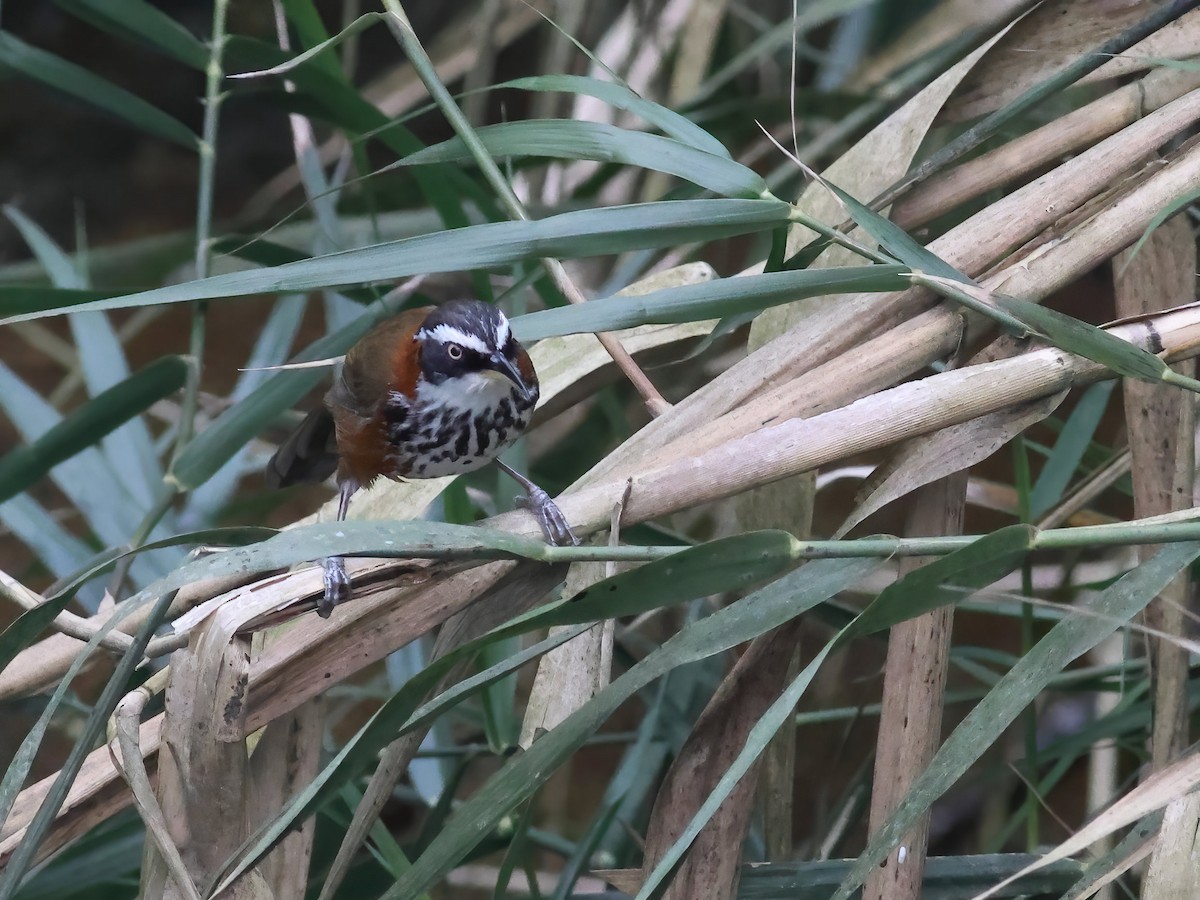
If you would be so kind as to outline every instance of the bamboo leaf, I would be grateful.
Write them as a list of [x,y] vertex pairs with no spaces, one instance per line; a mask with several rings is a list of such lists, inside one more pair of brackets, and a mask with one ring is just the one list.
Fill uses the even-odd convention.
[[[259,831],[224,868],[223,882],[228,884],[260,858],[302,817],[312,813],[336,792],[340,784],[356,776],[377,757],[378,751],[400,735],[428,723],[454,704],[504,677],[527,662],[589,629],[597,619],[635,614],[753,583],[792,564],[795,541],[784,532],[758,532],[715,541],[601,581],[565,602],[531,612],[443,656],[413,678],[385,704],[359,732],[275,820]],[[555,624],[574,626],[459,683],[423,705],[421,699],[460,660],[472,658],[485,647],[509,637]]]
[[26,43],[7,32],[0,31],[0,64],[105,111],[151,134],[193,150],[198,147],[198,139],[185,125],[147,102],[86,69]]
[[1108,381],[1091,386],[1084,392],[1064,424],[1060,436],[1033,487],[1030,497],[1030,517],[1038,519],[1061,499],[1073,475],[1080,465],[1104,414],[1116,382]]
[[[481,127],[475,131],[491,157],[521,157],[530,156],[587,160],[636,166],[674,175],[722,196],[750,198],[768,196],[766,183],[756,172],[722,155],[716,155],[675,139],[622,128],[604,123],[563,120],[528,120]],[[406,157],[396,165],[411,166],[435,163],[459,163],[473,158],[464,141],[456,137]]]
[[755,311],[803,298],[830,294],[903,289],[909,283],[907,266],[877,265],[750,275],[664,289],[637,296],[616,296],[579,305],[542,310],[513,319],[513,332],[520,340],[532,340],[566,334],[618,330],[649,324],[669,324],[703,320]]
[[[76,306],[75,310],[128,308],[266,293],[295,292],[406,277],[417,274],[487,268],[539,257],[586,257],[618,253],[646,247],[672,246],[681,242],[713,240],[772,228],[787,220],[791,206],[775,199],[743,200],[709,199],[659,202],[562,213],[542,220],[487,223],[322,256],[270,268],[226,274]],[[7,318],[6,323],[52,314],[50,310]]]
[[62,288],[40,285],[20,286],[0,285],[0,315],[5,317],[39,313],[46,310],[56,311],[64,307],[69,307],[120,295],[125,292],[120,290]]
[[631,112],[676,140],[708,153],[729,158],[730,154],[723,144],[702,128],[683,115],[639,96],[625,85],[584,76],[554,74],[514,79],[496,86],[532,91],[551,91],[587,95],[601,100],[616,108]]
[[69,415],[31,444],[15,449],[0,459],[0,502],[21,492],[59,463],[72,457],[81,449],[90,446],[124,422],[141,413],[154,403],[181,388],[185,380],[188,366],[183,357],[170,356],[159,359],[132,376],[97,396]]
[[869,842],[836,892],[834,900],[847,900],[861,884],[867,872],[889,853],[903,833],[993,744],[1018,715],[1035,699],[1053,676],[1078,657],[1097,645],[1145,607],[1180,571],[1200,556],[1200,543],[1183,543],[1166,548],[1092,599],[1078,613],[1057,623],[997,684],[951,734],[890,817]]
[[387,14],[379,12],[361,14],[334,36],[327,38],[312,46],[304,52],[282,63],[260,70],[231,74],[229,78],[244,79],[283,75],[311,60],[345,40],[365,30],[378,22],[387,19]]
[[444,828],[406,874],[383,896],[389,900],[400,900],[428,887],[458,863],[507,813],[526,799],[629,697],[672,669],[719,653],[790,620],[848,586],[875,568],[875,563],[864,561],[820,561],[808,564],[755,593],[688,626],[633,667],[522,754],[509,760],[485,785],[454,812]]
[[1200,382],[1176,373],[1159,357],[1107,331],[1060,312],[1009,295],[991,294],[998,305],[1029,324],[1055,346],[1104,365],[1118,374],[1153,382],[1166,382],[1200,392]]
[[193,68],[201,70],[208,64],[209,54],[203,43],[184,27],[161,10],[142,0],[54,0],[59,7],[111,34],[136,40],[152,49],[169,55]]

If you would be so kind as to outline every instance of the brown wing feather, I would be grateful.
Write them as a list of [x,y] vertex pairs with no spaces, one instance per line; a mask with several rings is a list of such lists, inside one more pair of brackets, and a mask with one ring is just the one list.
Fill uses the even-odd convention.
[[267,465],[264,477],[269,488],[279,488],[306,481],[321,481],[333,474],[337,466],[337,452],[334,434],[334,420],[326,409],[320,408],[309,413],[302,423],[280,446]]
[[418,355],[414,351],[413,338],[433,307],[424,307],[406,311],[381,323],[365,335],[347,354],[341,373],[326,396],[325,402],[335,421],[339,457],[338,478],[364,487],[381,474],[396,475],[404,472],[385,472],[385,457],[388,450],[386,427],[381,415],[381,408],[391,390],[412,396],[420,369]]

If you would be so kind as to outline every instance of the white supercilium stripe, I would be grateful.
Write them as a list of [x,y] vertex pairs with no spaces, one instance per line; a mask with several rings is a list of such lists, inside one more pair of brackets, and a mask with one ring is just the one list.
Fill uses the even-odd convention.
[[466,333],[455,327],[447,324],[440,324],[431,329],[423,329],[417,334],[418,338],[427,339],[431,338],[443,344],[455,344],[472,349],[487,357],[492,351],[477,336]]

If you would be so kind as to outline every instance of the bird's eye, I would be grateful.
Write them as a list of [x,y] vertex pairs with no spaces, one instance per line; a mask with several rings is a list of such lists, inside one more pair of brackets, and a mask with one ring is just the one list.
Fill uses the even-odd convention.
[[447,347],[447,353],[450,358],[454,360],[458,360],[462,358],[463,354],[463,349],[460,345],[451,343]]

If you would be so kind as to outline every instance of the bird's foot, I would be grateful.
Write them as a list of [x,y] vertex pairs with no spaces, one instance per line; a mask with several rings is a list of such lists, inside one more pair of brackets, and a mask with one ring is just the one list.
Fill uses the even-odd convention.
[[343,557],[328,557],[321,562],[324,572],[324,594],[318,602],[317,611],[319,616],[323,618],[329,618],[335,606],[349,599],[351,592],[351,584],[345,568]]
[[517,506],[528,510],[534,514],[548,543],[558,546],[577,546],[580,542],[573,533],[565,517],[557,505],[544,490],[530,483],[526,494],[518,496],[515,500]]

